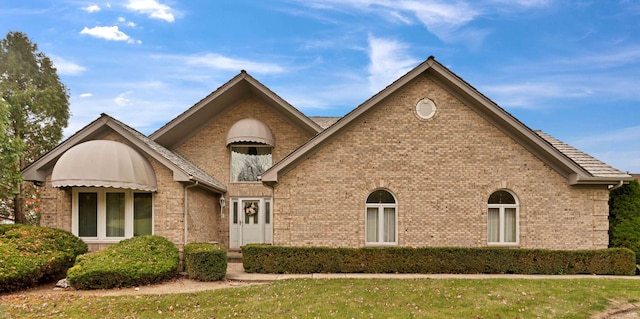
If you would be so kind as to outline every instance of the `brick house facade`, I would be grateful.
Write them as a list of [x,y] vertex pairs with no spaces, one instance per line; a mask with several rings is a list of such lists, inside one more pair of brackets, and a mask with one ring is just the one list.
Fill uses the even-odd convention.
[[[357,247],[370,245],[486,247],[493,246],[557,249],[595,249],[608,247],[608,190],[631,180],[631,177],[543,133],[531,130],[432,58],[430,58],[340,119],[309,119],[244,71],[148,137],[105,114],[23,170],[24,178],[42,187],[42,224],[75,232],[96,250],[140,232],[165,236],[180,248],[187,242],[216,242],[233,250],[252,242],[299,246]],[[143,157],[142,163],[155,174],[141,187],[128,187],[129,183],[140,176],[121,174],[108,181],[92,177],[92,172],[60,172],[63,161],[83,161],[62,156],[86,142],[109,140]],[[248,168],[256,171],[251,176],[240,172]],[[104,161],[124,160],[107,156]]]

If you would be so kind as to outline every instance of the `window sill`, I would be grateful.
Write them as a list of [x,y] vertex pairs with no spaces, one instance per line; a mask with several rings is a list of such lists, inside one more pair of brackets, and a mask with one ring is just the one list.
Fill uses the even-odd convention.
[[365,243],[365,246],[370,247],[391,247],[398,246],[398,244],[396,243]]
[[519,247],[519,243],[487,243],[487,246],[492,247]]
[[108,239],[102,239],[88,238],[84,238],[80,237],[85,243],[90,244],[116,244],[123,240],[128,239],[126,238]]

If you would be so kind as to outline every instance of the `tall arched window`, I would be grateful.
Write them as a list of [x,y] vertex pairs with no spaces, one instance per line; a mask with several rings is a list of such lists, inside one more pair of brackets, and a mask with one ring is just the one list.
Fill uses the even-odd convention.
[[505,190],[498,190],[490,195],[488,202],[488,217],[487,236],[488,244],[493,245],[517,245],[519,241],[519,206],[517,200],[513,194]]
[[366,245],[386,245],[397,244],[397,204],[393,195],[389,192],[385,190],[376,190],[369,194],[366,203]]

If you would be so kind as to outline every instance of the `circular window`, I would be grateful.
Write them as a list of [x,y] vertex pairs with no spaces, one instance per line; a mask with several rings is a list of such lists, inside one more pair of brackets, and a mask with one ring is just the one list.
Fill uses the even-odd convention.
[[430,119],[435,115],[436,111],[436,107],[435,103],[431,100],[426,98],[419,101],[416,106],[416,112],[419,117],[423,119]]

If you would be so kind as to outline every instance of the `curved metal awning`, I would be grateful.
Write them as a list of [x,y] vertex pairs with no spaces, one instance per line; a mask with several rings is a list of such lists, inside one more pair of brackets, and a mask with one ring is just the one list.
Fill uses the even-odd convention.
[[234,143],[240,143],[244,142],[265,144],[271,146],[275,146],[275,140],[269,128],[262,122],[258,120],[250,118],[246,118],[238,121],[229,130],[227,136],[226,145]]
[[148,160],[130,146],[118,142],[107,140],[93,140],[76,145],[65,152],[58,160],[53,169],[51,181],[54,187],[105,187],[122,188],[147,191],[157,191],[157,182],[154,170]]

